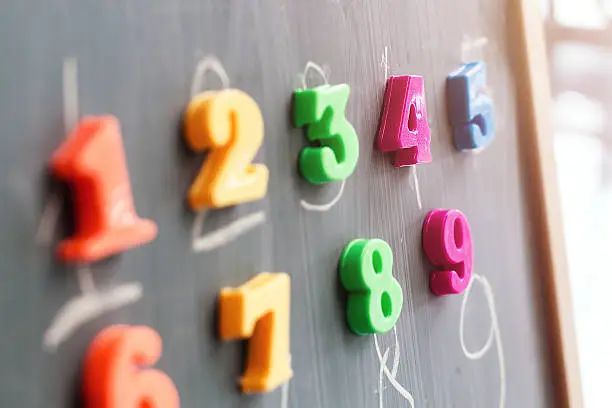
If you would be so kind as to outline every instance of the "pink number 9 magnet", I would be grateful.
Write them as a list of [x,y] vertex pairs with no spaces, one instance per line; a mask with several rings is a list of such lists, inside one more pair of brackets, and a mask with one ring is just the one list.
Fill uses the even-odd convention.
[[469,285],[473,269],[473,246],[470,228],[467,220],[464,214],[458,210],[452,209],[448,210],[436,209],[429,212],[424,221],[422,233],[423,248],[429,262],[440,269],[432,271],[430,277],[430,289],[437,296],[462,293]]

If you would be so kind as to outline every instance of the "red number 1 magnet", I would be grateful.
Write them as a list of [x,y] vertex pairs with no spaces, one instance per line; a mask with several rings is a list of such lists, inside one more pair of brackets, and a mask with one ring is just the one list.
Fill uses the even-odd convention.
[[157,226],[153,221],[141,219],[137,216],[134,205],[119,123],[115,117],[109,116],[83,118],[66,140],[54,153],[50,165],[52,173],[57,177],[70,183],[74,197],[74,206],[76,215],[74,236],[62,241],[58,249],[58,255],[63,261],[82,262],[93,262],[123,251],[152,241],[157,236]]

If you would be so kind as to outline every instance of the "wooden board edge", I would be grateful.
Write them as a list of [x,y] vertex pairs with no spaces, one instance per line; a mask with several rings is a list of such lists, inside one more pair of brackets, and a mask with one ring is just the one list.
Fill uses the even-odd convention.
[[540,2],[531,0],[512,0],[512,21],[516,22],[514,34],[520,37],[516,42],[514,51],[517,58],[516,71],[520,121],[519,132],[520,150],[524,156],[524,164],[529,175],[528,185],[529,203],[534,237],[538,245],[540,274],[543,286],[548,342],[557,402],[556,407],[583,408],[582,392],[570,285],[566,255],[561,206],[557,183],[552,120],[552,102],[543,19],[540,12]]

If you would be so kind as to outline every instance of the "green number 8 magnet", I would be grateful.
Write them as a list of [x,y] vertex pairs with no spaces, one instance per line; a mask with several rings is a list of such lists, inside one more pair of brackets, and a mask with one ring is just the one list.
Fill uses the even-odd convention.
[[362,335],[376,333],[384,333],[393,328],[400,315],[403,304],[403,296],[402,289],[398,281],[392,276],[393,256],[391,248],[386,242],[380,239],[357,239],[350,242],[345,248],[341,256],[339,264],[339,271],[341,283],[348,293],[347,310],[347,321],[351,330],[357,334]]

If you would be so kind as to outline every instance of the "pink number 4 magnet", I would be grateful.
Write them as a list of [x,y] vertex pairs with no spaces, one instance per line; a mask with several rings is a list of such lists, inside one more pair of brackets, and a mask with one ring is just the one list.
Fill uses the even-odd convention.
[[436,209],[429,212],[424,221],[422,233],[422,240],[424,252],[431,264],[441,269],[432,271],[430,277],[430,288],[433,293],[438,296],[461,293],[469,286],[473,269],[473,246],[470,228],[465,215],[458,210],[446,210]]
[[400,167],[431,162],[430,143],[430,131],[427,120],[424,83],[422,76],[405,75],[407,76],[390,76],[387,82],[384,100],[384,106],[378,134],[377,147],[383,152],[395,152],[393,166]]

